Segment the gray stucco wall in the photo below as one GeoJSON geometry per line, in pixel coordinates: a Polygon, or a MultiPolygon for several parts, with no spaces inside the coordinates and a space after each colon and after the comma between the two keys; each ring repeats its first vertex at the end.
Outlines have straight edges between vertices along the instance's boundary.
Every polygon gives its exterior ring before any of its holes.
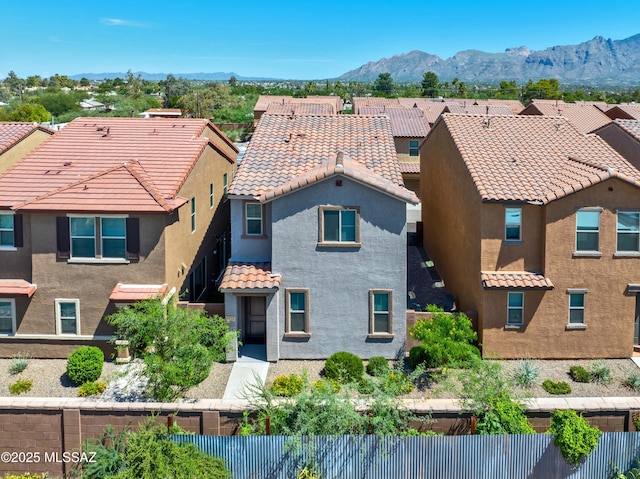
{"type": "Polygon", "coordinates": [[[282,274],[278,319],[280,327],[280,358],[322,359],[341,349],[352,352],[363,358],[379,355],[391,358],[404,346],[406,323],[406,203],[342,177],[342,186],[336,186],[336,180],[332,178],[280,198],[271,203],[272,225],[272,271],[282,274]],[[319,205],[356,206],[360,208],[360,237],[362,245],[358,248],[318,247],[319,205]],[[283,337],[285,316],[285,288],[310,288],[310,337],[306,339],[288,339],[283,337]],[[393,290],[393,339],[369,339],[369,293],[371,289],[393,290]]]}
{"type": "Polygon", "coordinates": [[[260,237],[249,237],[244,234],[244,217],[243,213],[245,201],[229,196],[232,228],[231,247],[232,260],[237,261],[265,262],[271,259],[271,228],[270,213],[271,209],[270,205],[264,205],[263,209],[264,235],[260,237]]]}

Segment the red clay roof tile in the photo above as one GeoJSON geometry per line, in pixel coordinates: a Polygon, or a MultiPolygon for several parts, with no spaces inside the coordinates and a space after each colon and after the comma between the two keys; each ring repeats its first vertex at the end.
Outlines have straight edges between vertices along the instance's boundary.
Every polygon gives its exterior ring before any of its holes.
{"type": "Polygon", "coordinates": [[[161,297],[167,293],[168,289],[168,285],[166,284],[157,285],[137,284],[127,284],[117,283],[112,292],[109,298],[111,301],[128,302],[132,302],[161,297]]]}
{"type": "Polygon", "coordinates": [[[260,289],[279,289],[281,280],[280,275],[273,275],[271,271],[271,264],[267,262],[250,263],[230,262],[226,268],[221,282],[219,287],[220,291],[229,290],[260,289]]]}
{"type": "Polygon", "coordinates": [[[53,131],[32,122],[0,122],[0,155],[11,148],[34,132],[38,130],[54,135],[53,131]]]}
{"type": "Polygon", "coordinates": [[[482,284],[484,289],[540,289],[549,290],[554,288],[550,279],[540,274],[529,272],[523,272],[498,271],[494,272],[481,272],[481,278],[482,284]]]}
{"type": "Polygon", "coordinates": [[[18,279],[0,279],[0,295],[6,296],[10,296],[25,295],[30,297],[34,294],[37,289],[37,285],[27,282],[29,281],[18,279]]]}

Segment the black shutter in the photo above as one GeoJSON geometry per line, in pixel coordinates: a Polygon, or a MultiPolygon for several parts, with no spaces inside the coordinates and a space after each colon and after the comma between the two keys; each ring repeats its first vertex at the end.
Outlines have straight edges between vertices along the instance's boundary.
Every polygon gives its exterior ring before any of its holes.
{"type": "Polygon", "coordinates": [[[70,259],[70,239],[69,222],[69,218],[65,216],[66,217],[57,217],[56,220],[57,246],[57,255],[58,259],[70,259]]]}
{"type": "Polygon", "coordinates": [[[14,217],[14,245],[16,248],[23,247],[23,216],[20,214],[16,214],[14,217]]]}
{"type": "Polygon", "coordinates": [[[130,261],[139,261],[140,245],[139,218],[127,218],[126,221],[126,259],[130,261]]]}

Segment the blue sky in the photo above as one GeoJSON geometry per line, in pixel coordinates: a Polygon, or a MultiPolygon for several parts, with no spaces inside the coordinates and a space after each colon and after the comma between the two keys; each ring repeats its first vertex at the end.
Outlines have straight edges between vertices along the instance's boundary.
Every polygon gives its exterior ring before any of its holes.
{"type": "Polygon", "coordinates": [[[83,2],[31,0],[27,3],[4,5],[0,33],[0,79],[13,69],[18,76],[91,73],[141,71],[153,73],[234,72],[239,76],[268,77],[303,80],[333,78],[368,62],[418,49],[447,58],[462,50],[473,49],[496,53],[511,47],[526,46],[535,51],[556,45],[576,44],[598,36],[619,40],[640,33],[640,25],[637,20],[637,0],[584,0],[580,2],[453,1],[447,2],[417,1],[394,2],[375,0],[326,0],[321,2],[215,1],[154,1],[118,0],[83,2]]]}

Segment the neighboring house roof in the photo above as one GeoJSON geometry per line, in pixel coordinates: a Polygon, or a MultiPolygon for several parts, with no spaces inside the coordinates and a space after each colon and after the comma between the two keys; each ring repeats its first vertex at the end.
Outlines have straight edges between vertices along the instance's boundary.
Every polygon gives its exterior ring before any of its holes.
{"type": "Polygon", "coordinates": [[[230,262],[226,268],[219,287],[220,291],[229,290],[262,289],[267,289],[271,290],[280,288],[281,276],[272,274],[271,269],[271,263],[267,262],[250,263],[230,262]]]}
{"type": "Polygon", "coordinates": [[[363,108],[386,108],[401,107],[400,99],[394,99],[375,97],[353,97],[353,114],[364,114],[359,111],[363,108]]]}
{"type": "Polygon", "coordinates": [[[0,154],[2,154],[36,131],[38,130],[53,135],[54,131],[32,122],[0,122],[0,154]]]}
{"type": "MultiPolygon", "coordinates": [[[[209,145],[217,149],[212,140],[203,135],[208,127],[233,149],[238,150],[206,119],[177,119],[169,121],[164,119],[96,118],[77,118],[0,176],[0,208],[73,211],[124,211],[169,212],[183,204],[187,200],[177,195],[198,159],[209,145]]],[[[235,160],[218,150],[231,162],[235,160]]]]}
{"type": "Polygon", "coordinates": [[[556,107],[554,104],[544,103],[532,103],[519,114],[524,115],[565,116],[581,133],[589,133],[611,122],[610,118],[594,105],[588,104],[578,104],[564,103],[556,107]]]}
{"type": "Polygon", "coordinates": [[[282,104],[293,103],[305,103],[326,104],[331,105],[333,109],[332,113],[340,113],[343,109],[343,100],[338,96],[314,96],[310,95],[305,98],[296,98],[289,96],[261,95],[258,99],[254,108],[254,112],[265,112],[271,103],[278,103],[282,104]]]}
{"type": "Polygon", "coordinates": [[[167,284],[154,285],[144,284],[129,284],[117,283],[112,292],[109,298],[111,301],[132,302],[160,297],[165,295],[169,289],[167,284]]]}
{"type": "Polygon", "coordinates": [[[634,104],[629,104],[625,105],[617,105],[612,108],[608,109],[605,114],[612,119],[629,119],[640,120],[640,105],[634,104]]]}
{"type": "Polygon", "coordinates": [[[400,162],[400,170],[402,174],[419,174],[420,172],[420,163],[418,162],[400,162]]]}
{"type": "Polygon", "coordinates": [[[34,294],[37,289],[37,285],[21,279],[0,279],[0,295],[9,296],[25,295],[30,297],[34,294]]]}
{"type": "Polygon", "coordinates": [[[457,113],[478,114],[501,115],[514,115],[513,111],[506,106],[480,105],[463,105],[447,104],[443,112],[457,113]]]}
{"type": "Polygon", "coordinates": [[[331,116],[297,116],[264,115],[258,125],[228,193],[233,195],[257,197],[306,174],[311,170],[333,159],[339,151],[372,172],[398,186],[403,185],[392,135],[390,121],[386,116],[339,115],[331,116]]]}
{"type": "Polygon", "coordinates": [[[617,119],[612,122],[618,126],[636,140],[640,142],[640,120],[629,120],[617,119]]]}
{"type": "Polygon", "coordinates": [[[485,105],[496,106],[505,106],[509,108],[514,114],[518,114],[524,109],[524,105],[520,101],[516,100],[496,99],[489,99],[487,100],[475,100],[473,105],[487,106],[485,105]]]}
{"type": "Polygon", "coordinates": [[[456,146],[483,201],[518,201],[544,204],[613,177],[640,187],[640,172],[605,142],[595,135],[584,135],[571,125],[567,119],[562,117],[530,116],[521,115],[507,116],[465,115],[445,113],[438,121],[430,134],[438,127],[447,127],[456,146]]]}
{"type": "Polygon", "coordinates": [[[551,280],[543,275],[529,272],[501,272],[481,272],[481,278],[483,289],[538,289],[549,290],[554,288],[551,280]]]}
{"type": "Polygon", "coordinates": [[[265,114],[296,115],[330,115],[335,113],[335,110],[333,106],[327,103],[270,103],[266,109],[265,114]]]}
{"type": "Polygon", "coordinates": [[[93,109],[106,106],[104,104],[97,101],[95,100],[87,99],[86,100],[82,100],[79,104],[82,109],[93,109]]]}
{"type": "Polygon", "coordinates": [[[148,118],[177,118],[182,116],[182,112],[181,109],[159,108],[150,108],[144,112],[140,114],[148,118]]]}
{"type": "Polygon", "coordinates": [[[362,107],[358,113],[362,115],[386,115],[390,118],[393,137],[423,138],[427,136],[429,129],[429,123],[425,118],[423,112],[418,108],[408,108],[362,107]]]}

